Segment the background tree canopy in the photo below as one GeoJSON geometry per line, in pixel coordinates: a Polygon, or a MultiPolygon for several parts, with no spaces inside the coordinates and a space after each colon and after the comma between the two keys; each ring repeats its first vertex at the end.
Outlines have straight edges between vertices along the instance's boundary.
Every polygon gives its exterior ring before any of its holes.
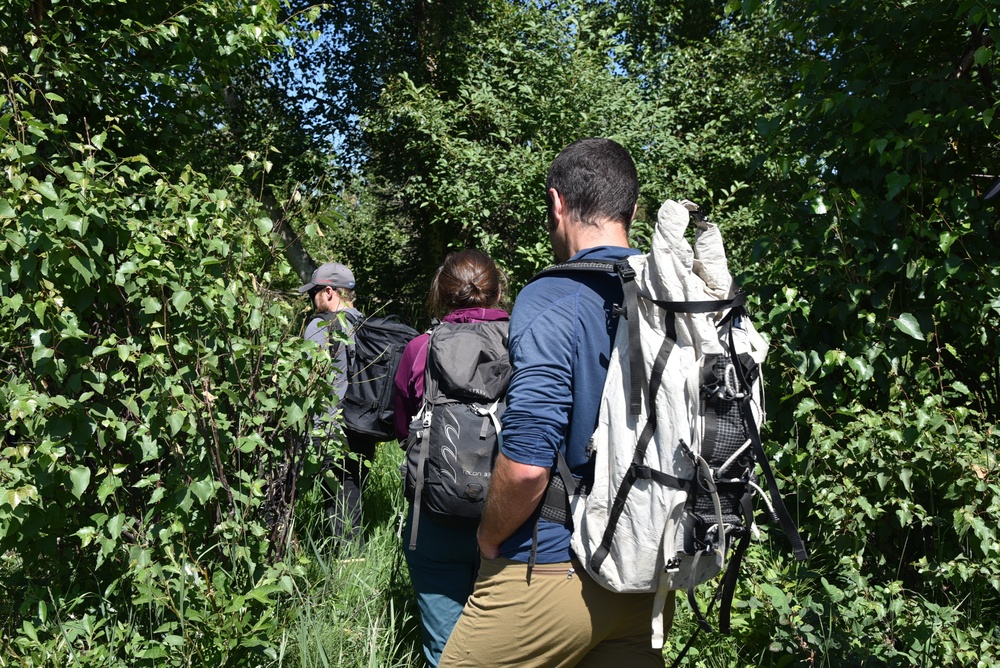
{"type": "Polygon", "coordinates": [[[990,1],[731,0],[723,7],[695,1],[352,0],[336,3],[216,0],[148,5],[97,0],[6,0],[0,15],[0,153],[0,404],[4,429],[0,467],[0,618],[4,652],[30,663],[101,647],[123,664],[278,662],[279,600],[292,594],[302,573],[285,551],[294,503],[320,454],[301,448],[309,410],[328,390],[329,361],[298,339],[304,307],[289,291],[315,262],[342,260],[358,275],[362,308],[393,310],[420,327],[431,274],[451,248],[488,250],[507,269],[513,291],[551,259],[544,226],[544,171],[562,146],[583,136],[611,136],[633,152],[643,188],[633,242],[644,248],[659,204],[665,197],[698,201],[721,226],[762,330],[770,338],[768,446],[813,558],[796,566],[780,535],[767,532],[745,565],[730,645],[702,638],[700,661],[721,665],[992,665],[1000,659],[1000,485],[997,458],[1000,388],[1000,234],[996,199],[985,196],[1000,180],[998,5],[990,1]],[[197,591],[192,609],[173,606],[178,591],[197,591]]]}

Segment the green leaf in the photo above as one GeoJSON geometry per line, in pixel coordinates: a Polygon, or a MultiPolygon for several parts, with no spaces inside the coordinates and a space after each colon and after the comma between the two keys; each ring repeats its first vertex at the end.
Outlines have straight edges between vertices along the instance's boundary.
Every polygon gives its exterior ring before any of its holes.
{"type": "Polygon", "coordinates": [[[769,597],[774,608],[780,612],[788,608],[788,599],[784,592],[774,586],[767,583],[761,583],[759,586],[764,593],[769,597]]]}
{"type": "Polygon", "coordinates": [[[216,482],[210,478],[206,478],[192,483],[191,482],[190,489],[202,504],[207,503],[214,495],[216,488],[216,482]]]}
{"type": "Polygon", "coordinates": [[[917,320],[911,313],[903,313],[894,321],[899,330],[917,340],[924,341],[925,337],[917,320]]]}
{"type": "Polygon", "coordinates": [[[270,218],[265,217],[255,219],[255,223],[261,234],[268,234],[272,231],[273,227],[273,223],[270,218]]]}
{"type": "Polygon", "coordinates": [[[912,493],[911,481],[912,475],[912,470],[908,468],[902,468],[899,473],[901,482],[908,493],[912,493]]]}
{"type": "Polygon", "coordinates": [[[15,218],[17,214],[13,208],[8,201],[4,199],[0,199],[0,218],[15,218]]]}
{"type": "Polygon", "coordinates": [[[125,515],[120,513],[109,519],[106,528],[112,539],[117,539],[120,537],[125,521],[125,515]]]}
{"type": "Polygon", "coordinates": [[[47,181],[41,181],[35,186],[35,190],[48,200],[53,201],[58,201],[58,196],[52,183],[47,181]]]}
{"type": "Polygon", "coordinates": [[[911,181],[909,174],[904,174],[897,172],[892,172],[886,176],[887,193],[886,198],[888,200],[894,199],[911,181]]]}
{"type": "Polygon", "coordinates": [[[87,266],[86,268],[79,258],[75,256],[71,256],[69,259],[69,263],[80,275],[89,286],[93,277],[93,273],[87,266]]]}
{"type": "Polygon", "coordinates": [[[185,411],[173,411],[167,418],[167,422],[171,428],[170,435],[174,436],[180,431],[184,424],[187,414],[185,411]]]}
{"type": "Polygon", "coordinates": [[[72,484],[71,493],[79,500],[89,485],[91,476],[91,472],[89,468],[84,466],[78,466],[69,473],[72,484]]]}
{"type": "Polygon", "coordinates": [[[98,500],[103,504],[115,491],[117,489],[122,486],[121,480],[116,475],[106,475],[99,486],[97,492],[98,500]]]}
{"type": "Polygon", "coordinates": [[[183,315],[185,308],[193,298],[190,292],[183,290],[178,290],[172,297],[171,301],[178,314],[183,315]]]}
{"type": "Polygon", "coordinates": [[[143,312],[146,314],[153,314],[159,312],[161,309],[161,303],[156,299],[152,297],[147,297],[142,300],[143,312]]]}

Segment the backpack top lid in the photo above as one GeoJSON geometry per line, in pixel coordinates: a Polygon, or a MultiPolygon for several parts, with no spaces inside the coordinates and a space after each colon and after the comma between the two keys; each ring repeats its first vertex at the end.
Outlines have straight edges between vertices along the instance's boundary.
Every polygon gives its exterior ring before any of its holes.
{"type": "Polygon", "coordinates": [[[454,400],[490,402],[502,397],[506,392],[512,374],[507,351],[509,322],[505,320],[494,321],[471,323],[440,323],[431,333],[428,354],[428,368],[431,374],[432,384],[436,384],[437,391],[454,400]]]}
{"type": "MultiPolygon", "coordinates": [[[[703,216],[690,214],[698,210],[698,206],[686,200],[679,202],[666,199],[659,209],[658,222],[649,253],[629,259],[635,271],[638,290],[643,297],[660,302],[707,302],[729,300],[736,295],[735,284],[728,269],[722,237],[717,225],[708,222],[703,216]],[[694,247],[689,244],[684,235],[689,219],[698,226],[694,247]]],[[[722,353],[717,329],[719,310],[701,313],[688,313],[683,317],[675,317],[677,343],[681,345],[693,345],[698,354],[722,353]]]]}

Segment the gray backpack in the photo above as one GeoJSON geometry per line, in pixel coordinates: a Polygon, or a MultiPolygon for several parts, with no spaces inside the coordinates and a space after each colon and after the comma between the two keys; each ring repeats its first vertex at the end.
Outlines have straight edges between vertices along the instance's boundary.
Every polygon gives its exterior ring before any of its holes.
{"type": "Polygon", "coordinates": [[[439,523],[451,526],[475,528],[481,518],[492,469],[500,443],[500,417],[505,407],[505,397],[511,374],[507,350],[509,322],[505,320],[479,323],[441,323],[430,331],[422,406],[411,424],[406,446],[407,455],[404,470],[406,496],[413,505],[413,517],[409,549],[415,549],[419,522],[424,513],[439,523]]]}

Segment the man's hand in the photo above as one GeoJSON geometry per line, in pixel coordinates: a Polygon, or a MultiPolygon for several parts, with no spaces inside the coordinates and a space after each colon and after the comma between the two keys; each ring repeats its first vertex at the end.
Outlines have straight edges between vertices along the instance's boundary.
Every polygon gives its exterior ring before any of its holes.
{"type": "Polygon", "coordinates": [[[532,515],[540,502],[548,485],[550,472],[547,468],[517,463],[501,454],[497,457],[492,476],[483,517],[477,533],[477,538],[481,555],[487,559],[497,559],[500,555],[500,546],[508,538],[532,515]]]}

